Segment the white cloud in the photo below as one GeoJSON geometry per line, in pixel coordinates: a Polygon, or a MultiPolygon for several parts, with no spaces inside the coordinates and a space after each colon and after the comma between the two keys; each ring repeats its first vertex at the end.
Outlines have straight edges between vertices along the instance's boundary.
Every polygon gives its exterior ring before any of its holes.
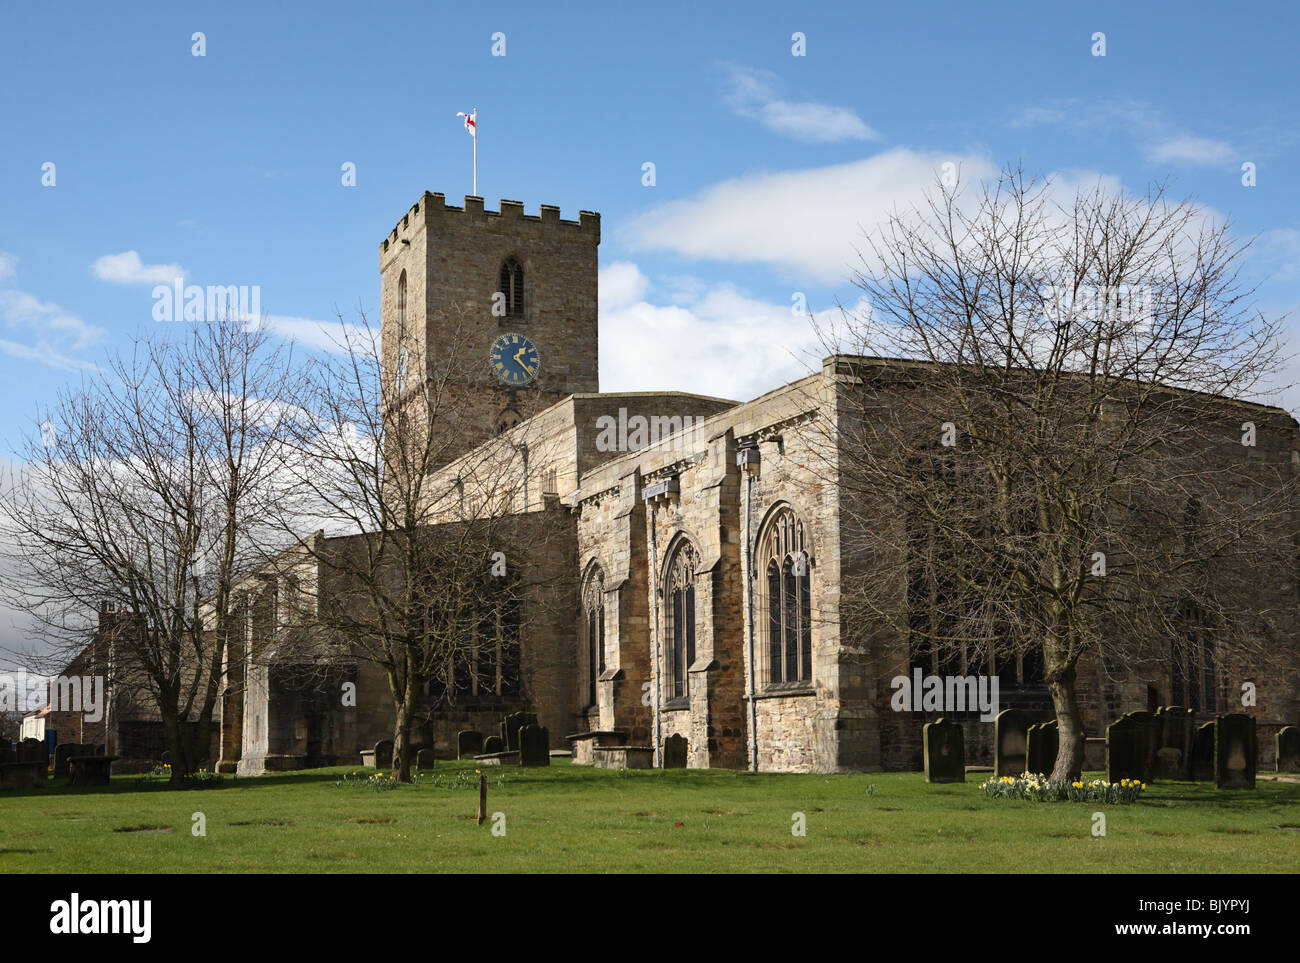
{"type": "MultiPolygon", "coordinates": [[[[603,392],[676,390],[746,401],[806,375],[818,367],[824,351],[805,313],[796,314],[790,305],[757,300],[728,283],[707,288],[690,304],[662,306],[615,296],[617,307],[606,300],[602,271],[600,361],[603,392]]],[[[633,271],[644,283],[645,277],[635,265],[624,263],[621,270],[626,279],[633,271]]],[[[673,279],[671,286],[681,289],[680,279],[673,279]]]]}
{"type": "Polygon", "coordinates": [[[322,321],[301,317],[269,315],[262,319],[262,325],[280,337],[290,340],[307,348],[335,353],[345,352],[347,325],[339,321],[322,321]]]}
{"type": "Polygon", "coordinates": [[[34,345],[27,345],[0,338],[0,353],[4,354],[22,361],[30,361],[39,363],[55,369],[71,371],[80,370],[96,370],[98,366],[93,363],[70,357],[60,352],[47,342],[41,341],[34,345]]]}
{"type": "Polygon", "coordinates": [[[776,93],[777,76],[770,72],[731,65],[726,101],[732,112],[739,116],[754,119],[774,131],[803,142],[828,143],[849,140],[878,140],[881,136],[870,127],[852,109],[814,102],[792,102],[778,98],[776,93]]]}
{"type": "Polygon", "coordinates": [[[632,219],[625,229],[627,243],[635,250],[672,252],[690,258],[769,264],[814,280],[833,283],[848,280],[859,261],[854,249],[862,246],[864,230],[871,230],[896,208],[919,202],[924,192],[934,188],[945,163],[956,164],[964,181],[980,180],[997,172],[985,157],[920,152],[899,148],[854,162],[804,170],[746,175],[713,185],[692,198],[668,202],[632,219]]]}
{"type": "Polygon", "coordinates": [[[614,262],[600,268],[598,281],[599,291],[599,306],[602,313],[632,304],[643,298],[648,286],[648,279],[639,269],[636,264],[629,262],[614,262]]]}
{"type": "Polygon", "coordinates": [[[0,251],[0,282],[11,280],[16,276],[16,257],[6,252],[0,251]]]}
{"type": "Polygon", "coordinates": [[[1150,146],[1146,152],[1147,160],[1160,163],[1186,163],[1206,165],[1216,165],[1228,163],[1234,158],[1234,152],[1230,144],[1224,141],[1189,135],[1182,135],[1163,140],[1150,146]]]}
{"type": "Polygon", "coordinates": [[[0,317],[8,328],[29,328],[37,331],[47,338],[52,336],[69,350],[78,350],[88,347],[100,340],[104,333],[103,329],[89,324],[77,316],[50,302],[44,302],[30,294],[12,289],[2,289],[0,293],[0,317]]]}
{"type": "Polygon", "coordinates": [[[1009,125],[1018,128],[1057,125],[1079,134],[1109,133],[1116,130],[1124,132],[1138,144],[1146,161],[1155,164],[1183,164],[1216,165],[1230,162],[1237,153],[1228,141],[1194,135],[1168,120],[1152,105],[1141,100],[1115,99],[1093,102],[1072,98],[1050,104],[1023,108],[1008,121],[1009,125]]]}
{"type": "Polygon", "coordinates": [[[179,264],[158,264],[148,265],[143,263],[137,251],[130,250],[119,254],[103,255],[92,264],[92,273],[101,280],[119,284],[171,284],[177,277],[184,278],[187,274],[179,264]]]}

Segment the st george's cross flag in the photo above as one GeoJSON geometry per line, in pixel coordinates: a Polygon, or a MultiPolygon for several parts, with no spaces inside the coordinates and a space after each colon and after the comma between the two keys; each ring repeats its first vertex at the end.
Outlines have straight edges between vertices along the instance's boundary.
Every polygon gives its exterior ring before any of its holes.
{"type": "Polygon", "coordinates": [[[476,119],[477,111],[475,107],[471,113],[458,112],[456,115],[464,118],[464,124],[465,128],[472,136],[476,137],[476,119]]]}

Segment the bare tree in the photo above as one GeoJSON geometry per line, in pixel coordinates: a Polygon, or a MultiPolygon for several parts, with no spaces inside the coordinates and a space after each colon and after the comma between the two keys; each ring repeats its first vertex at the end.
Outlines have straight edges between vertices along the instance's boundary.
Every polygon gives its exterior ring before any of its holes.
{"type": "Polygon", "coordinates": [[[845,360],[834,450],[844,499],[845,618],[861,626],[887,625],[912,644],[913,658],[955,673],[986,673],[1040,661],[1059,725],[1060,751],[1051,776],[1063,780],[1082,765],[1084,734],[1075,682],[1079,660],[1089,655],[1108,670],[1162,662],[1202,665],[1207,633],[1224,657],[1267,659],[1285,611],[1259,607],[1253,582],[1288,583],[1294,495],[1290,456],[1291,418],[1279,410],[1249,403],[1268,389],[1279,364],[1278,322],[1256,312],[1237,272],[1244,247],[1193,203],[1171,201],[1162,185],[1139,197],[1098,186],[1060,199],[1052,186],[1011,170],[978,189],[939,186],[919,209],[895,214],[871,238],[856,279],[868,306],[823,335],[837,352],[880,360],[845,360]]]}
{"type": "MultiPolygon", "coordinates": [[[[541,459],[534,440],[532,463],[523,428],[504,427],[493,436],[494,404],[481,388],[491,375],[473,323],[465,312],[455,315],[434,359],[423,356],[418,343],[395,344],[361,314],[358,324],[343,324],[339,350],[317,364],[310,388],[311,417],[297,437],[302,492],[285,518],[286,531],[316,523],[332,535],[302,542],[317,567],[314,615],[323,666],[342,656],[375,665],[385,674],[394,709],[393,778],[410,781],[412,730],[422,706],[427,707],[426,683],[438,683],[450,694],[454,677],[477,672],[479,684],[500,686],[518,663],[521,609],[543,603],[539,585],[549,579],[526,566],[526,559],[540,552],[554,530],[557,513],[542,511],[541,459]]],[[[526,419],[541,407],[537,395],[522,390],[509,399],[509,410],[526,419]]]]}
{"type": "Polygon", "coordinates": [[[22,465],[8,487],[0,511],[19,577],[10,588],[9,603],[35,614],[53,646],[46,668],[55,672],[90,643],[94,632],[86,617],[104,605],[121,614],[108,637],[95,640],[109,648],[109,683],[116,697],[142,700],[158,712],[173,759],[172,778],[176,783],[206,758],[227,636],[231,630],[231,590],[239,571],[255,566],[266,544],[266,524],[283,483],[281,439],[292,409],[286,403],[292,352],[272,342],[269,333],[232,318],[189,327],[179,338],[138,337],[129,352],[112,357],[107,367],[60,394],[23,447],[22,465]]]}

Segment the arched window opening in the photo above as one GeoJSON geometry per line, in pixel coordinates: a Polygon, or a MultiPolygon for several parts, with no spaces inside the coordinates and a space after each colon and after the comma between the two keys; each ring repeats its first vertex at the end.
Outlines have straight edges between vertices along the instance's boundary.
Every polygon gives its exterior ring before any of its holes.
{"type": "Polygon", "coordinates": [[[811,560],[806,546],[803,526],[790,508],[782,508],[768,524],[760,540],[760,565],[766,574],[762,586],[766,594],[765,604],[759,608],[767,614],[762,623],[767,634],[766,680],[768,685],[807,684],[813,681],[812,649],[811,560]]]}
{"type": "Polygon", "coordinates": [[[683,539],[674,553],[665,578],[664,594],[666,603],[665,632],[667,644],[665,663],[666,684],[664,690],[668,699],[683,699],[689,695],[688,675],[690,666],[695,660],[695,635],[696,631],[694,578],[698,567],[698,553],[690,542],[683,539]]]}
{"type": "Polygon", "coordinates": [[[501,434],[515,427],[521,422],[522,418],[521,414],[514,408],[506,408],[501,411],[498,416],[496,428],[496,434],[501,434]]]}
{"type": "Polygon", "coordinates": [[[585,584],[583,595],[587,649],[588,671],[587,704],[592,707],[598,703],[598,683],[600,675],[605,671],[605,620],[604,601],[605,583],[603,570],[595,565],[585,584]]]}
{"type": "Polygon", "coordinates": [[[396,346],[396,385],[398,393],[403,391],[406,385],[408,364],[406,311],[407,301],[407,275],[404,269],[399,277],[397,293],[396,346]]]}
{"type": "Polygon", "coordinates": [[[524,313],[524,275],[522,266],[515,258],[509,258],[502,264],[499,275],[498,291],[503,297],[506,317],[521,317],[524,313]]]}
{"type": "Polygon", "coordinates": [[[1171,702],[1199,713],[1213,713],[1217,711],[1217,664],[1213,635],[1208,620],[1198,607],[1188,606],[1181,616],[1181,638],[1173,643],[1171,649],[1171,702]]]}

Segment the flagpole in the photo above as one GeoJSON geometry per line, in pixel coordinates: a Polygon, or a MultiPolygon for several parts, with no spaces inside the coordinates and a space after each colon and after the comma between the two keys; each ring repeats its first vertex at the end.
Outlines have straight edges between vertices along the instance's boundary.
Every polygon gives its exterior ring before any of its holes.
{"type": "Polygon", "coordinates": [[[473,190],[474,196],[478,196],[477,185],[477,145],[478,141],[477,118],[477,111],[474,107],[473,114],[474,119],[473,154],[473,190]]]}

